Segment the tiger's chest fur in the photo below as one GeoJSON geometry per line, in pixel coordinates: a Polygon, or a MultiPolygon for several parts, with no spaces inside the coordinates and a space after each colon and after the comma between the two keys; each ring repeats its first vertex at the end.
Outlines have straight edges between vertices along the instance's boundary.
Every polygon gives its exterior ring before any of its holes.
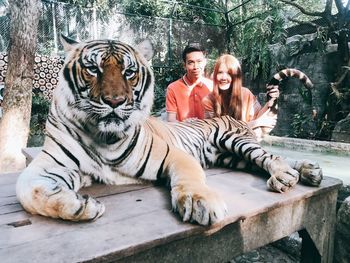
{"type": "Polygon", "coordinates": [[[51,125],[49,121],[46,126],[47,132],[47,136],[44,147],[57,155],[59,153],[59,157],[55,157],[67,166],[78,171],[81,176],[89,176],[93,179],[109,184],[119,184],[140,183],[139,178],[153,180],[156,174],[160,173],[161,163],[165,156],[169,147],[175,147],[171,143],[168,145],[166,141],[155,133],[153,133],[154,129],[147,125],[139,125],[129,131],[127,136],[115,139],[111,133],[111,139],[106,135],[99,137],[98,135],[92,136],[93,133],[88,132],[76,123],[70,123],[68,119],[65,124],[51,125]],[[108,142],[113,141],[113,143],[108,142]]]}

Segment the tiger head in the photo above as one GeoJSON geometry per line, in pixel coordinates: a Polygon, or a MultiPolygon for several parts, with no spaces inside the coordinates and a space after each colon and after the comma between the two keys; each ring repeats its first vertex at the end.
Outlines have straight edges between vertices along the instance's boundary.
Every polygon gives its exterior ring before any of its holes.
{"type": "MultiPolygon", "coordinates": [[[[54,96],[54,100],[66,114],[70,116],[72,120],[77,121],[86,128],[97,134],[114,134],[120,137],[127,132],[130,128],[143,123],[149,114],[153,103],[153,94],[154,78],[151,70],[144,56],[150,55],[146,53],[144,54],[125,43],[113,40],[98,40],[81,43],[76,42],[66,37],[62,36],[62,43],[66,53],[66,57],[60,77],[59,84],[54,96]]],[[[145,53],[151,49],[144,48],[145,53]]],[[[148,47],[142,43],[141,47],[148,47]]]]}

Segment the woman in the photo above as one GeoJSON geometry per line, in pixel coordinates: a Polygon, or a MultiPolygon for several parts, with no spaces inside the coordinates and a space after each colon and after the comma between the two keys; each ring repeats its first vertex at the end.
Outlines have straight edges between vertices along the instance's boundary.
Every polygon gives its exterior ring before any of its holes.
{"type": "MultiPolygon", "coordinates": [[[[239,61],[232,55],[225,54],[218,58],[214,67],[213,80],[213,92],[203,99],[203,105],[205,109],[205,118],[211,118],[225,115],[229,115],[235,118],[235,119],[245,121],[252,128],[260,126],[273,128],[276,123],[276,117],[265,116],[264,114],[267,109],[267,105],[262,108],[259,102],[249,89],[242,86],[242,71],[239,61]]],[[[278,97],[279,93],[277,88],[270,90],[269,95],[272,97],[278,97]]]]}

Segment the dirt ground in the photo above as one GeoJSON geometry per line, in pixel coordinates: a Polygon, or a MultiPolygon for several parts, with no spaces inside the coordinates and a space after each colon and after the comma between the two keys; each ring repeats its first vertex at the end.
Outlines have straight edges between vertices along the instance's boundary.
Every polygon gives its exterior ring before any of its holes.
{"type": "Polygon", "coordinates": [[[236,257],[231,260],[230,263],[289,263],[293,263],[300,262],[300,258],[301,240],[296,232],[289,237],[284,238],[271,244],[257,249],[236,257]]]}

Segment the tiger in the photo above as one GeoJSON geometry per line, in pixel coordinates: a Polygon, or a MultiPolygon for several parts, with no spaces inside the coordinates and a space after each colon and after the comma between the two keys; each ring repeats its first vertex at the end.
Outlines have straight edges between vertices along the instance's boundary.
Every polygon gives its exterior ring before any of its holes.
{"type": "Polygon", "coordinates": [[[322,179],[322,170],[317,163],[310,161],[289,161],[266,152],[257,141],[254,132],[243,122],[229,116],[178,123],[166,123],[150,115],[153,101],[154,76],[147,60],[148,52],[140,48],[115,40],[93,40],[79,43],[63,35],[62,42],[66,55],[65,61],[60,73],[58,85],[55,89],[46,124],[46,137],[41,151],[34,159],[20,174],[16,183],[16,196],[25,210],[33,214],[73,221],[90,221],[101,217],[106,207],[99,201],[87,195],[82,195],[77,191],[95,181],[107,184],[120,184],[139,183],[143,181],[166,182],[170,190],[172,208],[184,222],[190,222],[204,226],[215,224],[225,218],[228,212],[226,204],[222,196],[206,184],[205,168],[220,166],[231,168],[257,167],[270,175],[267,184],[273,191],[284,192],[291,188],[300,180],[310,185],[318,186],[322,179]]]}

